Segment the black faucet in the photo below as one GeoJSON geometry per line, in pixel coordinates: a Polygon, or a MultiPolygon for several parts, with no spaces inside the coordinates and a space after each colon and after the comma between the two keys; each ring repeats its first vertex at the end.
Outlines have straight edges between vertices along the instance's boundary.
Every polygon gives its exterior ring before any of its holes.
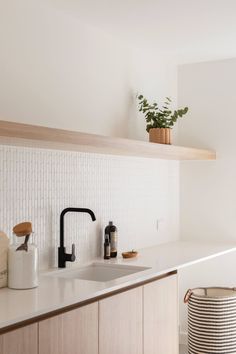
{"type": "Polygon", "coordinates": [[[72,244],[72,253],[70,254],[66,253],[66,249],[64,245],[64,215],[69,212],[78,212],[91,214],[90,215],[93,221],[97,220],[92,210],[85,208],[80,208],[68,207],[70,208],[66,208],[61,212],[60,219],[60,247],[58,247],[58,267],[60,268],[64,268],[66,267],[66,263],[67,261],[74,262],[76,258],[75,253],[75,244],[72,244]]]}

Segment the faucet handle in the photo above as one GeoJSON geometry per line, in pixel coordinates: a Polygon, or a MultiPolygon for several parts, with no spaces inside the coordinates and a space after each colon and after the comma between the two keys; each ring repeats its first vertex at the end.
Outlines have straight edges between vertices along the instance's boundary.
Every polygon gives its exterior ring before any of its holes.
{"type": "Polygon", "coordinates": [[[71,257],[71,261],[74,262],[76,258],[75,251],[75,245],[73,242],[72,247],[72,252],[71,257]]]}

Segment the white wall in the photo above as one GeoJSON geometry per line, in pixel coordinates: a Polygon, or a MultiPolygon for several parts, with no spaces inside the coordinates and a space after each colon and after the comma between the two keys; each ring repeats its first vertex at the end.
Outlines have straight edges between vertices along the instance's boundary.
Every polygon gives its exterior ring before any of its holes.
{"type": "Polygon", "coordinates": [[[83,23],[76,19],[52,8],[45,3],[40,1],[23,0],[23,1],[10,0],[1,4],[0,19],[0,41],[1,45],[0,68],[0,117],[4,119],[44,125],[48,126],[121,136],[127,136],[127,128],[128,110],[130,95],[129,69],[130,67],[128,49],[107,34],[83,23]]]}
{"type": "MultiPolygon", "coordinates": [[[[176,103],[176,66],[163,55],[140,48],[129,48],[114,37],[81,21],[73,15],[51,7],[50,2],[35,0],[11,0],[1,3],[0,20],[0,119],[83,131],[114,136],[128,136],[132,138],[147,139],[144,117],[137,110],[136,93],[142,93],[150,99],[163,100],[168,94],[176,103]]],[[[59,234],[59,214],[64,207],[71,206],[89,207],[95,211],[98,221],[94,225],[84,216],[72,215],[67,217],[67,247],[75,241],[80,262],[89,261],[100,254],[101,239],[104,226],[112,218],[119,228],[119,250],[138,248],[178,239],[179,232],[179,163],[175,162],[148,159],[104,156],[80,153],[18,148],[0,146],[0,227],[10,235],[13,225],[23,220],[29,219],[34,223],[35,239],[40,249],[40,264],[42,269],[56,264],[56,250],[59,234]],[[157,231],[157,219],[162,220],[157,231]]]]}
{"type": "Polygon", "coordinates": [[[157,53],[150,53],[139,48],[134,51],[117,38],[97,28],[87,24],[72,13],[64,12],[60,8],[53,7],[51,2],[35,0],[11,0],[1,3],[0,20],[0,44],[1,48],[0,65],[0,119],[9,120],[82,131],[113,136],[117,136],[147,139],[143,118],[137,116],[135,95],[138,90],[149,96],[160,99],[168,94],[176,97],[176,68],[157,53]]]}
{"type": "MultiPolygon", "coordinates": [[[[235,206],[236,198],[236,160],[235,156],[236,146],[235,132],[236,128],[235,109],[236,63],[236,59],[185,65],[179,67],[178,78],[178,99],[179,105],[189,105],[189,116],[182,121],[179,132],[179,141],[183,145],[215,149],[218,157],[216,161],[194,162],[183,162],[180,166],[180,234],[183,239],[213,240],[236,240],[236,210],[235,206]]],[[[201,265],[190,267],[181,273],[181,298],[186,288],[202,285],[236,285],[236,256],[232,254],[201,265]]],[[[186,323],[184,319],[181,324],[185,327],[186,323]]],[[[184,308],[181,316],[184,316],[184,308]]]]}

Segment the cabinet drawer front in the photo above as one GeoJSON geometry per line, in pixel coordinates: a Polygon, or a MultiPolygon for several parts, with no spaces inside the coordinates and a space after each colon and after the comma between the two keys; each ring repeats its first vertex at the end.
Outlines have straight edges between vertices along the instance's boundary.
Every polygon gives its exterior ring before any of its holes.
{"type": "Polygon", "coordinates": [[[31,324],[33,325],[26,326],[9,332],[0,336],[0,354],[38,354],[37,346],[38,348],[38,324],[31,324]]]}
{"type": "Polygon", "coordinates": [[[142,341],[142,286],[107,298],[103,300],[99,301],[99,354],[143,354],[142,341]]]}
{"type": "Polygon", "coordinates": [[[175,354],[179,353],[178,344],[178,288],[177,275],[173,275],[151,283],[144,286],[144,354],[175,354]]]}
{"type": "Polygon", "coordinates": [[[76,309],[40,322],[39,325],[39,354],[66,354],[70,353],[77,354],[98,354],[98,302],[76,309]]]}

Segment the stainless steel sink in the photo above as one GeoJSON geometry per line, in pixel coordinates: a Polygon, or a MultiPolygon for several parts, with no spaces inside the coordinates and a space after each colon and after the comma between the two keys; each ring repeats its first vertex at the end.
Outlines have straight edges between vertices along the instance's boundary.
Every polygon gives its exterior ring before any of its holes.
{"type": "Polygon", "coordinates": [[[144,271],[151,268],[136,266],[117,264],[107,264],[95,262],[90,265],[74,269],[70,269],[56,272],[50,275],[57,277],[66,278],[87,280],[99,282],[105,282],[117,279],[126,276],[130,275],[135,273],[144,271]]]}

